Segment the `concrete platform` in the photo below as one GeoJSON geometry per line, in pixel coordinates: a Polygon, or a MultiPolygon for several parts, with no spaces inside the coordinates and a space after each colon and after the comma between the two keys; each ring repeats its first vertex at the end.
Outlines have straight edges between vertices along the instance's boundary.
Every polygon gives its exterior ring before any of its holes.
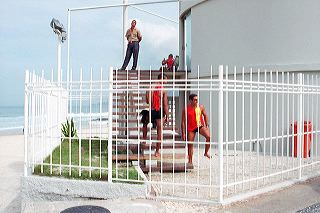
{"type": "Polygon", "coordinates": [[[86,198],[74,198],[73,200],[57,201],[40,200],[31,202],[21,202],[20,183],[20,179],[23,174],[23,135],[17,136],[0,136],[0,143],[2,148],[0,150],[0,213],[7,213],[30,212],[34,213],[41,212],[59,212],[70,207],[82,205],[95,205],[107,208],[113,213],[121,212],[295,212],[304,209],[309,206],[320,203],[320,177],[296,184],[289,187],[264,194],[239,202],[227,206],[202,204],[204,203],[166,201],[139,199],[123,199],[125,198],[106,200],[94,200],[86,198]]]}

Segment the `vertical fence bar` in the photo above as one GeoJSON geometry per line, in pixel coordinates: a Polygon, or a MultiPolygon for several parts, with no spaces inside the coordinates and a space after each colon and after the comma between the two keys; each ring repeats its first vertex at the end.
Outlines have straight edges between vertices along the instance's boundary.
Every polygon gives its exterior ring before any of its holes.
{"type": "Polygon", "coordinates": [[[29,105],[29,99],[28,86],[30,78],[30,75],[28,70],[26,70],[25,75],[25,85],[24,92],[25,90],[24,102],[24,176],[26,177],[28,174],[28,140],[29,122],[29,109],[28,111],[29,105]]]}
{"type": "MultiPolygon", "coordinates": [[[[256,142],[257,156],[256,173],[256,178],[260,177],[259,176],[260,160],[259,155],[260,157],[260,149],[259,151],[260,145],[260,119],[260,99],[260,69],[258,69],[257,78],[257,83],[258,81],[257,88],[257,122],[257,134],[256,138],[257,138],[256,142]]],[[[256,182],[256,188],[258,188],[258,179],[256,182]]]]}
{"type": "MultiPolygon", "coordinates": [[[[116,172],[115,176],[117,180],[118,178],[118,74],[117,72],[118,68],[116,68],[114,72],[114,76],[115,76],[113,80],[115,80],[114,84],[115,88],[115,126],[116,124],[115,129],[115,174],[116,172]]],[[[101,82],[101,86],[102,87],[102,84],[101,82]]],[[[101,124],[100,127],[101,129],[101,124]]],[[[103,89],[101,88],[101,90],[103,89]]],[[[102,73],[101,74],[102,76],[102,73]]],[[[101,78],[102,80],[102,77],[101,78]]],[[[102,100],[101,101],[102,103],[102,100]]],[[[101,121],[101,118],[100,119],[101,121]]]]}
{"type": "MultiPolygon", "coordinates": [[[[292,168],[294,168],[294,145],[295,137],[297,137],[296,133],[295,132],[295,112],[294,114],[295,106],[295,102],[294,104],[295,98],[295,87],[297,87],[293,84],[295,84],[294,75],[294,73],[292,73],[292,103],[292,122],[291,126],[292,132],[292,144],[291,142],[292,150],[292,154],[291,152],[292,160],[292,168]]],[[[294,169],[293,172],[294,174],[294,169]]]]}
{"type": "MultiPolygon", "coordinates": [[[[252,83],[253,79],[252,74],[253,70],[254,69],[250,68],[250,88],[249,107],[250,108],[249,113],[250,111],[249,118],[249,151],[249,179],[251,179],[251,175],[252,171],[251,167],[252,155],[252,116],[253,118],[252,113],[252,83]]],[[[249,184],[249,188],[251,191],[251,182],[253,181],[250,181],[249,184]]]]}
{"type": "Polygon", "coordinates": [[[306,102],[306,108],[305,105],[305,99],[306,99],[308,95],[306,94],[305,96],[304,91],[305,80],[305,76],[303,73],[302,78],[302,84],[300,90],[301,90],[302,98],[302,111],[301,128],[301,139],[300,144],[301,150],[300,155],[301,153],[301,175],[302,173],[304,168],[302,167],[303,165],[304,151],[305,151],[304,146],[304,139],[306,132],[304,130],[304,120],[307,119],[308,113],[308,107],[306,102]],[[306,117],[305,115],[306,113],[306,117]]]}
{"type": "MultiPolygon", "coordinates": [[[[130,144],[129,137],[130,132],[129,129],[129,110],[131,109],[127,109],[126,112],[126,134],[127,138],[126,145],[126,169],[127,167],[126,174],[128,180],[129,178],[129,142],[130,144]]],[[[126,93],[127,97],[126,101],[128,107],[129,105],[129,73],[127,68],[126,70],[126,93]]],[[[109,92],[110,94],[110,91],[109,92]]]]}
{"type": "MultiPolygon", "coordinates": [[[[72,93],[73,87],[72,83],[73,85],[72,78],[72,70],[71,68],[69,75],[70,73],[70,78],[69,76],[70,82],[70,88],[67,89],[71,90],[69,92],[69,114],[73,114],[72,113],[72,93]]],[[[69,176],[71,176],[72,172],[72,166],[71,168],[72,162],[72,149],[71,142],[72,144],[71,134],[69,134],[69,176]]],[[[52,163],[52,156],[51,158],[51,165],[52,163]]],[[[70,115],[69,116],[70,121],[71,123],[70,115]]],[[[51,134],[52,136],[52,132],[51,130],[51,134]]],[[[71,128],[71,124],[70,127],[68,128],[71,128]]],[[[71,132],[70,130],[69,132],[71,132]]]]}
{"type": "Polygon", "coordinates": [[[108,151],[108,182],[111,183],[112,183],[112,128],[113,124],[112,119],[113,98],[113,67],[110,67],[109,74],[109,92],[108,111],[108,151]]]}
{"type": "MultiPolygon", "coordinates": [[[[318,145],[317,145],[319,140],[318,137],[319,131],[318,133],[319,129],[319,121],[317,118],[315,121],[316,122],[315,124],[315,128],[316,132],[315,139],[316,141],[315,142],[316,146],[315,151],[316,149],[315,158],[316,158],[315,161],[318,161],[319,158],[318,153],[318,145]]],[[[315,81],[317,86],[316,89],[316,106],[319,106],[319,85],[320,85],[319,81],[319,77],[317,74],[315,81]]],[[[319,116],[319,110],[316,110],[316,118],[320,117],[319,116]]]]}
{"type": "Polygon", "coordinates": [[[82,161],[81,163],[82,156],[82,152],[81,148],[82,144],[82,82],[83,84],[82,77],[82,67],[80,70],[80,89],[79,106],[80,119],[79,130],[79,145],[78,149],[79,155],[79,176],[81,176],[81,171],[82,161]]]}
{"type": "MultiPolygon", "coordinates": [[[[163,83],[163,78],[164,72],[163,67],[162,65],[161,72],[161,87],[160,96],[161,94],[160,101],[161,124],[160,129],[161,134],[160,138],[160,163],[160,180],[161,178],[160,192],[162,195],[163,191],[163,126],[164,124],[163,119],[162,115],[163,116],[163,96],[164,92],[163,83]]],[[[156,146],[157,147],[159,142],[157,137],[157,142],[156,146]]],[[[158,149],[156,147],[156,153],[157,153],[158,149]]]]}
{"type": "MultiPolygon", "coordinates": [[[[311,98],[312,98],[311,109],[311,119],[310,119],[313,124],[316,119],[313,118],[315,118],[314,111],[314,101],[315,103],[314,96],[315,98],[314,91],[314,77],[312,74],[311,79],[311,83],[310,85],[312,86],[312,90],[310,92],[312,93],[311,98]]],[[[311,167],[311,172],[313,171],[314,165],[313,166],[314,159],[313,154],[314,156],[314,152],[312,144],[312,138],[314,142],[315,141],[314,137],[312,137],[314,134],[314,124],[311,125],[313,125],[311,129],[311,141],[310,146],[311,146],[310,148],[311,152],[310,154],[312,166],[311,167]]]]}
{"type": "MultiPolygon", "coordinates": [[[[152,124],[150,117],[151,119],[152,104],[153,100],[152,99],[152,69],[150,65],[149,70],[149,80],[148,78],[149,84],[149,96],[148,94],[149,102],[149,123],[147,127],[149,126],[149,170],[150,174],[149,179],[150,183],[152,180],[152,159],[151,155],[152,145],[152,130],[153,124],[150,125],[151,122],[152,124]]],[[[150,189],[151,191],[151,186],[150,189]]]]}
{"type": "MultiPolygon", "coordinates": [[[[228,182],[229,174],[229,146],[228,141],[229,143],[228,133],[229,135],[228,128],[229,130],[228,124],[229,126],[228,119],[228,88],[229,84],[228,79],[228,66],[225,67],[225,72],[226,90],[226,97],[225,101],[226,105],[225,104],[226,113],[225,111],[226,116],[225,121],[226,119],[225,126],[225,131],[226,151],[226,185],[228,185],[229,181],[228,182]]],[[[211,99],[212,81],[212,68],[211,71],[211,75],[210,94],[210,101],[211,99]]],[[[212,115],[212,111],[211,100],[210,103],[210,115],[212,115]]],[[[211,159],[213,158],[210,158],[210,179],[211,181],[211,159]]],[[[226,194],[228,197],[228,186],[226,189],[226,194]]],[[[213,131],[211,130],[210,132],[212,133],[213,131]]],[[[211,182],[210,181],[210,186],[211,186],[211,182]]],[[[210,192],[211,194],[211,189],[210,192]]]]}
{"type": "Polygon", "coordinates": [[[279,123],[279,98],[278,87],[279,81],[278,83],[279,78],[278,74],[278,70],[276,70],[276,116],[275,120],[276,124],[276,131],[275,129],[276,133],[275,132],[276,136],[276,154],[275,152],[276,156],[276,171],[274,172],[277,172],[278,168],[278,139],[279,139],[278,135],[279,131],[278,133],[279,123]]]}
{"type": "Polygon", "coordinates": [[[244,148],[244,130],[245,126],[244,119],[245,115],[244,106],[245,108],[244,97],[244,67],[242,67],[242,132],[241,136],[242,144],[242,190],[244,190],[244,181],[245,167],[244,163],[245,159],[244,148]]]}
{"type": "MultiPolygon", "coordinates": [[[[36,124],[37,122],[37,93],[36,95],[34,88],[32,91],[33,95],[32,96],[32,110],[33,108],[32,117],[32,172],[34,172],[35,158],[35,142],[37,139],[35,133],[37,131],[36,127],[37,128],[36,124]]],[[[32,83],[33,89],[36,83],[36,79],[35,72],[33,69],[32,78],[32,83]]]]}
{"type": "MultiPolygon", "coordinates": [[[[185,90],[184,95],[185,95],[184,99],[185,119],[185,140],[186,144],[185,151],[185,155],[188,155],[188,159],[189,159],[189,155],[188,136],[188,131],[187,126],[188,122],[187,109],[187,91],[188,77],[187,68],[186,66],[185,75],[185,90]],[[187,151],[188,148],[188,153],[187,151]]],[[[184,193],[186,196],[187,192],[187,177],[186,173],[187,169],[187,162],[185,161],[184,178],[184,193]]],[[[189,164],[189,161],[188,162],[189,164]]]]}
{"type": "MultiPolygon", "coordinates": [[[[281,141],[281,171],[285,170],[284,169],[284,97],[285,99],[284,94],[284,73],[282,70],[281,76],[282,80],[281,78],[282,84],[281,88],[282,98],[282,105],[281,105],[282,107],[281,114],[282,115],[281,122],[282,120],[281,125],[281,138],[282,136],[281,141]]],[[[283,180],[283,177],[284,173],[282,173],[281,176],[281,180],[283,180]]]]}
{"type": "MultiPolygon", "coordinates": [[[[53,118],[54,116],[51,112],[50,114],[50,147],[53,147],[53,118]]],[[[53,171],[52,160],[52,151],[50,154],[50,173],[51,175],[53,171]]],[[[51,71],[51,82],[53,82],[53,68],[51,71]]],[[[48,104],[48,108],[50,105],[51,109],[52,109],[52,108],[51,104],[48,104]]],[[[51,89],[50,94],[51,96],[53,91],[51,89]]]]}
{"type": "Polygon", "coordinates": [[[263,143],[263,178],[263,185],[265,185],[265,165],[266,149],[266,123],[267,125],[266,118],[266,108],[267,102],[266,104],[267,98],[267,72],[265,69],[264,74],[264,111],[264,116],[263,121],[264,125],[263,136],[264,136],[263,143]]]}
{"type": "MultiPolygon", "coordinates": [[[[310,104],[312,99],[312,83],[311,85],[312,75],[311,77],[308,73],[307,78],[307,88],[308,96],[307,107],[308,111],[307,118],[305,120],[307,121],[306,125],[307,129],[307,133],[306,138],[307,138],[306,142],[307,144],[306,146],[307,150],[305,151],[307,156],[307,162],[310,162],[311,160],[311,156],[312,150],[309,146],[309,141],[310,143],[309,136],[310,135],[312,130],[309,130],[309,122],[311,122],[312,118],[312,104],[310,104]],[[310,152],[310,156],[309,155],[310,152]],[[310,151],[309,150],[310,148],[310,151]]],[[[310,167],[309,165],[309,169],[313,168],[312,167],[312,163],[310,167]]],[[[306,85],[305,83],[304,85],[306,85]]],[[[311,169],[310,171],[312,171],[311,169]]]]}
{"type": "Polygon", "coordinates": [[[91,177],[92,169],[92,138],[92,71],[93,71],[91,66],[90,73],[90,81],[89,98],[89,112],[90,110],[89,119],[90,123],[89,128],[89,177],[91,177]]]}
{"type": "Polygon", "coordinates": [[[223,123],[223,111],[224,113],[223,105],[224,107],[223,100],[223,70],[224,68],[221,64],[219,67],[219,98],[218,117],[219,121],[218,124],[219,132],[218,136],[219,152],[219,202],[222,203],[223,201],[223,130],[224,132],[223,123]]]}
{"type": "Polygon", "coordinates": [[[303,123],[302,125],[303,119],[302,121],[303,113],[303,95],[302,91],[303,87],[303,77],[302,73],[299,73],[298,76],[299,93],[299,97],[298,120],[298,131],[297,129],[298,137],[297,155],[299,156],[299,169],[298,178],[301,179],[302,175],[302,157],[301,159],[302,148],[301,143],[303,131],[303,123]]]}
{"type": "MultiPolygon", "coordinates": [[[[269,174],[273,173],[272,172],[272,151],[273,145],[272,147],[273,139],[273,107],[273,76],[272,69],[270,72],[270,104],[270,138],[269,144],[270,152],[270,169],[269,174]]],[[[271,183],[271,181],[272,177],[269,178],[269,183],[271,183]]]]}
{"type": "MultiPolygon", "coordinates": [[[[35,144],[36,138],[35,133],[37,129],[36,128],[37,107],[37,96],[34,89],[33,91],[32,89],[32,101],[31,99],[32,105],[31,103],[32,109],[32,131],[31,129],[32,135],[32,172],[34,172],[35,158],[35,144]]],[[[33,89],[36,83],[36,80],[35,71],[33,69],[31,84],[32,82],[33,89]]]]}
{"type": "MultiPolygon", "coordinates": [[[[43,173],[43,166],[45,155],[45,147],[46,143],[44,146],[44,131],[47,131],[44,129],[46,129],[44,125],[44,97],[43,93],[41,93],[40,100],[40,123],[41,127],[40,128],[40,132],[41,138],[40,136],[41,144],[41,173],[43,173]]],[[[44,72],[42,69],[42,72],[40,80],[40,84],[43,89],[44,85],[44,72]]],[[[59,72],[60,74],[60,71],[59,72]]]]}
{"type": "MultiPolygon", "coordinates": [[[[237,132],[237,128],[236,130],[237,124],[237,109],[236,105],[237,107],[236,101],[237,103],[237,99],[236,95],[237,95],[236,89],[237,91],[236,85],[237,87],[236,78],[236,67],[234,67],[234,107],[233,105],[234,111],[234,128],[233,126],[234,134],[234,184],[237,180],[237,179],[236,170],[237,172],[236,161],[237,163],[236,159],[237,143],[236,145],[237,138],[236,134],[237,132]]],[[[237,185],[235,183],[234,188],[234,192],[236,192],[236,187],[237,185]]]]}
{"type": "MultiPolygon", "coordinates": [[[[100,73],[100,89],[99,106],[100,117],[99,128],[99,176],[101,179],[102,175],[102,143],[102,106],[103,100],[102,96],[103,88],[103,69],[101,66],[100,73]]],[[[109,124],[109,121],[108,122],[109,124]]]]}
{"type": "MultiPolygon", "coordinates": [[[[200,178],[200,130],[198,126],[197,143],[198,160],[197,171],[197,183],[199,186],[200,182],[199,180],[200,178]]],[[[197,87],[198,103],[198,107],[200,107],[200,76],[200,69],[198,64],[197,69],[197,87]]],[[[197,197],[199,197],[199,187],[196,188],[197,193],[197,197]]],[[[194,145],[195,144],[191,145],[194,146],[194,145]]],[[[192,142],[193,144],[193,141],[192,142]]]]}
{"type": "MultiPolygon", "coordinates": [[[[290,102],[290,86],[289,88],[290,80],[290,75],[288,71],[287,73],[287,92],[286,90],[287,94],[287,165],[286,165],[288,170],[289,166],[289,154],[290,138],[290,106],[289,108],[290,102]]],[[[287,178],[289,178],[289,172],[287,172],[287,178]]]]}
{"type": "MultiPolygon", "coordinates": [[[[62,173],[62,143],[60,131],[61,119],[61,99],[62,93],[61,95],[62,89],[61,79],[58,79],[58,100],[57,121],[57,130],[58,134],[57,137],[59,137],[59,156],[59,175],[63,174],[62,173]]],[[[59,76],[58,78],[61,78],[60,73],[59,76]]],[[[59,74],[60,72],[60,70],[58,70],[59,74]]]]}
{"type": "MultiPolygon", "coordinates": [[[[137,99],[137,104],[138,106],[137,105],[138,110],[137,112],[138,116],[140,112],[140,78],[141,80],[140,66],[138,69],[138,74],[137,83],[138,87],[137,90],[138,94],[137,99]]],[[[138,148],[137,147],[138,152],[137,150],[138,156],[138,166],[140,166],[140,143],[141,145],[140,134],[141,134],[140,130],[139,115],[138,117],[137,115],[137,120],[138,134],[137,138],[138,142],[137,146],[138,148]]],[[[138,180],[140,180],[140,175],[138,175],[138,180]]]]}
{"type": "MultiPolygon", "coordinates": [[[[212,92],[213,76],[213,68],[211,64],[210,69],[210,92],[209,101],[210,111],[209,113],[211,117],[210,121],[212,121],[212,92]]],[[[210,169],[209,171],[210,175],[209,179],[210,189],[210,198],[212,195],[212,157],[210,157],[210,169]]],[[[213,155],[213,151],[212,136],[210,138],[210,155],[213,155]]],[[[214,132],[213,131],[212,128],[213,128],[211,124],[210,127],[210,133],[214,132]]]]}
{"type": "Polygon", "coordinates": [[[173,194],[175,194],[175,152],[176,134],[176,127],[175,123],[176,121],[175,116],[176,118],[175,110],[176,112],[175,99],[175,81],[176,69],[174,65],[173,68],[173,80],[172,84],[173,90],[172,94],[173,92],[172,111],[172,120],[173,136],[173,180],[172,184],[173,186],[172,191],[173,189],[173,194]]]}

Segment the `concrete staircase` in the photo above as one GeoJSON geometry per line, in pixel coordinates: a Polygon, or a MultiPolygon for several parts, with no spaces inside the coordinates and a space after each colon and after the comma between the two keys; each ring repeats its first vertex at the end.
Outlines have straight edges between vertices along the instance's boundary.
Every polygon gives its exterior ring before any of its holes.
{"type": "MultiPolygon", "coordinates": [[[[113,137],[117,142],[117,146],[114,146],[114,149],[126,151],[130,148],[130,154],[123,154],[113,155],[113,160],[122,161],[139,161],[141,170],[146,173],[151,171],[174,172],[182,172],[188,169],[193,169],[192,165],[185,164],[186,158],[186,153],[185,144],[182,140],[179,133],[180,125],[180,116],[182,109],[178,103],[182,102],[178,94],[180,92],[175,92],[175,98],[169,91],[169,121],[167,125],[163,127],[163,143],[162,143],[159,157],[154,157],[156,143],[149,140],[156,140],[157,136],[156,129],[148,129],[147,140],[143,140],[142,125],[140,121],[139,113],[144,109],[149,110],[149,106],[146,102],[146,91],[151,88],[156,84],[157,78],[160,73],[158,70],[144,70],[136,71],[114,70],[113,77],[114,82],[113,105],[114,111],[113,111],[115,127],[112,128],[117,134],[113,137]]],[[[185,79],[185,72],[175,72],[174,79],[185,79]]],[[[173,79],[173,72],[167,72],[164,74],[168,75],[169,79],[173,79]]],[[[176,84],[181,87],[185,86],[185,82],[180,82],[176,84]]]]}

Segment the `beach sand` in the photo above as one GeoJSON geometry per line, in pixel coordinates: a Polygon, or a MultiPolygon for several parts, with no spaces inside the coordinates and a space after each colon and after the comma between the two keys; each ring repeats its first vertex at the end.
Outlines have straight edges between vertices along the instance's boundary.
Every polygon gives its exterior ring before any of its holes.
{"type": "Polygon", "coordinates": [[[1,146],[0,153],[0,212],[4,212],[8,213],[13,212],[20,212],[21,207],[20,184],[20,179],[23,174],[24,150],[24,139],[23,135],[11,135],[9,136],[0,136],[0,142],[1,146]]]}

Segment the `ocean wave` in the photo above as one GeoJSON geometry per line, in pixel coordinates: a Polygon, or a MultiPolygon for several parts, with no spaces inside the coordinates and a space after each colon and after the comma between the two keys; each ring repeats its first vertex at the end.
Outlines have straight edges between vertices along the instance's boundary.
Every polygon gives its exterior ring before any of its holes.
{"type": "Polygon", "coordinates": [[[0,117],[0,129],[12,128],[16,128],[20,127],[24,125],[24,116],[20,116],[16,117],[0,117]]]}

